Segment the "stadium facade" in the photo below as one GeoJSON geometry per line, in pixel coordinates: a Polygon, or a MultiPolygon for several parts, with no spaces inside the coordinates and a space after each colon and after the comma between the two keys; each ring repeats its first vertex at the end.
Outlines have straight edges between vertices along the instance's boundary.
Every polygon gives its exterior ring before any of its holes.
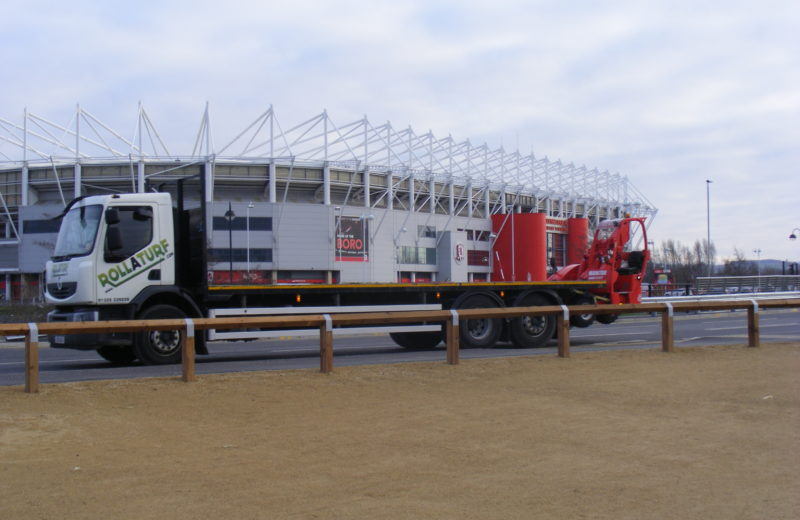
{"type": "Polygon", "coordinates": [[[0,297],[10,300],[27,300],[40,298],[41,272],[54,247],[61,212],[69,201],[79,196],[152,190],[171,181],[204,173],[204,197],[212,210],[207,224],[213,231],[209,258],[218,271],[235,270],[261,282],[423,281],[456,279],[455,268],[463,271],[457,276],[470,281],[488,280],[492,271],[492,215],[525,212],[546,214],[548,264],[557,267],[566,263],[566,230],[569,219],[584,218],[593,226],[603,219],[629,215],[653,218],[657,211],[624,175],[513,151],[414,131],[412,127],[396,128],[389,122],[375,126],[366,117],[338,126],[325,111],[294,126],[283,126],[271,106],[223,146],[215,146],[208,105],[203,113],[189,153],[174,154],[141,104],[128,138],[79,106],[67,124],[58,124],[26,110],[19,118],[0,118],[0,297]],[[461,267],[445,260],[454,239],[466,244],[466,260],[461,267]]]}

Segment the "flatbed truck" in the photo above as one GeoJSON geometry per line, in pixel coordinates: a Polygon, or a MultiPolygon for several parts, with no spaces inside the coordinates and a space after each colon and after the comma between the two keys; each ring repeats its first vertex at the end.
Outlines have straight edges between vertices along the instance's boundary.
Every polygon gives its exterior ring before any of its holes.
{"type": "MultiPolygon", "coordinates": [[[[209,221],[203,194],[191,200],[187,195],[190,186],[203,188],[202,173],[199,179],[181,179],[154,192],[86,196],[72,201],[65,208],[53,257],[46,265],[46,300],[55,307],[47,320],[72,322],[127,319],[193,318],[237,315],[336,312],[358,309],[463,309],[637,301],[641,292],[640,281],[648,256],[647,249],[630,253],[630,226],[644,220],[627,218],[602,223],[592,248],[602,246],[603,252],[590,250],[584,263],[564,268],[548,280],[405,283],[260,283],[249,280],[244,283],[221,283],[208,271],[209,221]]],[[[112,363],[170,364],[181,360],[181,330],[127,333],[83,334],[50,337],[51,347],[94,350],[112,363]]],[[[461,347],[490,347],[502,340],[521,347],[540,347],[555,335],[555,319],[549,316],[508,319],[470,319],[461,324],[461,347]]],[[[405,348],[433,348],[443,340],[441,325],[423,324],[385,329],[396,343],[405,348]]],[[[196,341],[197,353],[208,354],[207,339],[254,339],[268,336],[267,331],[247,330],[225,334],[212,332],[196,341]]],[[[595,320],[592,315],[572,316],[573,326],[587,327],[595,320]]],[[[611,322],[611,315],[597,315],[598,321],[611,322]]]]}

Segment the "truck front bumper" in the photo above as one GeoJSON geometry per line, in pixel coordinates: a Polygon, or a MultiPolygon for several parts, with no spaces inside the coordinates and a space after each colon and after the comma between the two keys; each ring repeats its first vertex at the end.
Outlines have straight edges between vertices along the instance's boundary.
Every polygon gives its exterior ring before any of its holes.
{"type": "MultiPolygon", "coordinates": [[[[51,348],[63,348],[81,350],[94,350],[104,346],[132,346],[132,333],[92,333],[90,334],[80,334],[48,335],[51,348]]],[[[117,313],[110,313],[105,309],[87,307],[64,310],[57,309],[47,314],[47,322],[91,322],[116,319],[125,319],[117,313]]]]}

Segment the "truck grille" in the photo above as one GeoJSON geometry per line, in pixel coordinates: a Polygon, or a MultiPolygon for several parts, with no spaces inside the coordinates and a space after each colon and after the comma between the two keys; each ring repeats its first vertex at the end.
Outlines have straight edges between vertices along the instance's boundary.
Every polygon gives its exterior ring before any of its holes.
{"type": "Polygon", "coordinates": [[[77,287],[77,282],[64,282],[60,284],[55,283],[51,283],[47,284],[47,291],[51,296],[55,298],[62,299],[67,298],[75,294],[77,287]]]}

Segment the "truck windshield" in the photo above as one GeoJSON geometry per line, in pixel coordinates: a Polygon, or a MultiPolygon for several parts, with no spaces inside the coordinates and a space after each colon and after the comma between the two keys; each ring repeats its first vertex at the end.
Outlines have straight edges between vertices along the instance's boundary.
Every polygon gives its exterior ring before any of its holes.
{"type": "Polygon", "coordinates": [[[64,217],[57,238],[53,260],[64,260],[72,257],[88,255],[92,250],[102,214],[102,205],[89,205],[71,209],[64,217]]]}

